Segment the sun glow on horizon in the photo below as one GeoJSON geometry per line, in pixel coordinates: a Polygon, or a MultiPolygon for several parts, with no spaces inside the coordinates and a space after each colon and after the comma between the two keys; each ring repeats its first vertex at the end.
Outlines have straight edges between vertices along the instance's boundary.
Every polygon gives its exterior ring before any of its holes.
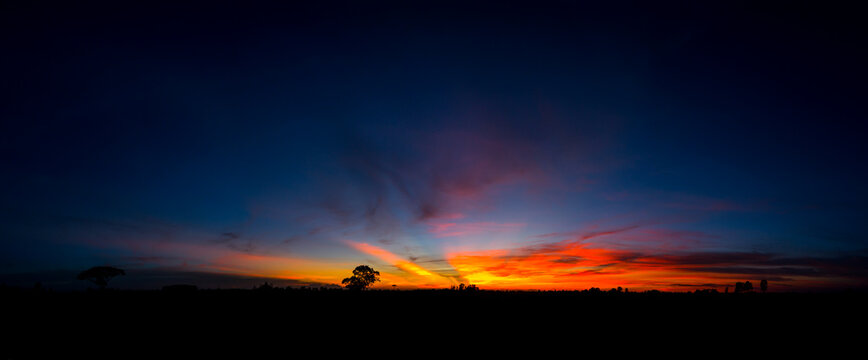
{"type": "Polygon", "coordinates": [[[347,240],[345,243],[356,250],[366,254],[374,256],[380,260],[403,271],[403,275],[397,278],[390,277],[395,285],[409,285],[428,288],[445,287],[454,285],[454,281],[449,277],[427,269],[410,261],[406,260],[395,254],[389,251],[370,244],[347,240]],[[397,279],[403,279],[405,283],[396,282],[397,279]]]}

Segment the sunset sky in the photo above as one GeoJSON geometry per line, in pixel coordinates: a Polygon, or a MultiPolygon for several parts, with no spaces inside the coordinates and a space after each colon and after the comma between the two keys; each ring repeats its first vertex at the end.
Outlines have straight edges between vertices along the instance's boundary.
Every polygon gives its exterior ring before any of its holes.
{"type": "Polygon", "coordinates": [[[239,279],[280,279],[284,285],[337,284],[361,263],[381,272],[380,288],[439,288],[470,282],[484,289],[583,289],[591,287],[686,291],[768,280],[772,291],[860,288],[868,287],[868,124],[868,48],[863,21],[853,9],[727,2],[619,2],[605,6],[563,1],[522,2],[502,1],[187,3],[132,5],[128,2],[60,5],[35,1],[8,1],[0,7],[0,280],[10,284],[38,281],[61,288],[81,283],[59,275],[102,264],[124,268],[129,275],[111,284],[120,287],[157,287],[178,281],[233,288],[239,279]]]}

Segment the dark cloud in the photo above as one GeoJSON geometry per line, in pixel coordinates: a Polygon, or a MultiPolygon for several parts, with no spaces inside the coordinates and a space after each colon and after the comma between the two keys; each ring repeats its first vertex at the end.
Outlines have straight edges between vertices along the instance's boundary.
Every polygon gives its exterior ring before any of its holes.
{"type": "Polygon", "coordinates": [[[319,234],[320,234],[326,229],[323,227],[315,227],[310,229],[303,235],[294,235],[287,238],[281,241],[282,244],[288,244],[296,242],[302,240],[311,240],[317,238],[319,234]]]}
{"type": "Polygon", "coordinates": [[[249,253],[253,253],[257,248],[257,246],[252,239],[243,240],[241,234],[234,232],[225,232],[221,233],[220,237],[212,241],[215,243],[224,245],[230,249],[242,252],[249,253]]]}
{"type": "Polygon", "coordinates": [[[760,264],[765,263],[774,259],[775,255],[768,253],[746,252],[698,252],[694,253],[651,255],[646,255],[635,258],[635,261],[647,264],[673,264],[685,266],[692,265],[727,265],[750,264],[760,264]]]}
{"type": "Polygon", "coordinates": [[[833,274],[828,273],[824,274],[820,271],[814,268],[775,267],[765,268],[738,266],[733,266],[731,267],[698,267],[690,268],[690,271],[699,272],[704,272],[724,274],[755,275],[780,275],[803,276],[815,277],[820,276],[829,276],[833,274]]]}
{"type": "Polygon", "coordinates": [[[565,256],[557,259],[551,260],[551,262],[566,264],[573,264],[579,262],[583,260],[583,258],[575,256],[565,256]]]}
{"type": "Polygon", "coordinates": [[[255,251],[257,247],[251,239],[245,242],[233,242],[226,245],[231,249],[238,251],[247,253],[251,253],[255,251]]]}
{"type": "Polygon", "coordinates": [[[118,258],[120,261],[126,263],[131,263],[136,265],[147,264],[157,264],[169,262],[178,260],[178,257],[170,256],[126,256],[118,258]]]}
{"type": "Polygon", "coordinates": [[[868,256],[849,256],[789,257],[783,254],[761,253],[744,253],[740,252],[720,253],[708,252],[702,253],[671,255],[647,255],[634,261],[638,263],[666,265],[693,272],[727,274],[750,276],[760,276],[768,280],[789,281],[796,277],[823,279],[832,277],[845,278],[862,285],[868,284],[868,256]]]}
{"type": "Polygon", "coordinates": [[[661,255],[653,255],[649,254],[632,259],[632,262],[648,265],[668,265],[681,267],[691,271],[736,274],[767,275],[822,277],[833,276],[860,278],[868,279],[868,256],[851,255],[805,257],[792,257],[781,254],[750,252],[703,252],[696,253],[661,255]]]}
{"type": "Polygon", "coordinates": [[[534,238],[543,239],[565,239],[577,241],[582,241],[604,236],[628,232],[644,226],[640,224],[634,224],[620,227],[613,227],[608,229],[598,230],[593,228],[599,227],[596,225],[592,226],[591,229],[571,231],[567,232],[558,232],[542,234],[534,236],[534,238]]]}
{"type": "Polygon", "coordinates": [[[718,284],[714,283],[692,284],[686,284],[674,283],[676,284],[671,284],[671,286],[684,287],[707,287],[711,288],[724,287],[731,285],[732,284],[718,284]]]}
{"type": "Polygon", "coordinates": [[[641,264],[650,265],[672,266],[689,271],[709,273],[777,276],[789,278],[797,276],[821,278],[830,277],[842,277],[856,279],[862,282],[868,282],[868,256],[828,256],[806,257],[792,257],[781,254],[749,252],[702,252],[698,253],[659,255],[647,255],[636,258],[630,261],[641,264]]]}
{"type": "Polygon", "coordinates": [[[230,242],[238,239],[242,236],[240,234],[232,232],[225,232],[223,233],[222,233],[220,238],[215,241],[220,242],[230,242]]]}
{"type": "Polygon", "coordinates": [[[602,231],[593,231],[585,233],[578,236],[579,240],[586,240],[601,236],[611,235],[625,232],[636,229],[640,227],[640,225],[632,225],[630,226],[602,231]]]}

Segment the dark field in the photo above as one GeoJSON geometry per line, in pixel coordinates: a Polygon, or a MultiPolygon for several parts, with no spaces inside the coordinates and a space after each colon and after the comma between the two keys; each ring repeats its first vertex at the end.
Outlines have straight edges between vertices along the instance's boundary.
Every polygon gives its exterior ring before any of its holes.
{"type": "Polygon", "coordinates": [[[79,344],[97,343],[101,346],[130,346],[151,349],[177,345],[233,347],[242,344],[271,344],[276,341],[284,346],[336,346],[341,343],[368,342],[379,347],[396,341],[424,343],[447,341],[487,344],[484,339],[498,338],[502,345],[527,346],[551,341],[562,347],[578,341],[587,346],[595,346],[594,339],[609,341],[621,338],[633,341],[687,341],[713,343],[725,348],[730,341],[756,345],[772,338],[785,339],[789,345],[814,346],[833,342],[848,346],[859,344],[864,336],[866,296],[862,293],[826,293],[812,294],[778,293],[716,294],[660,293],[518,292],[485,291],[465,292],[442,290],[394,291],[295,290],[274,289],[270,290],[126,291],[50,292],[4,291],[5,328],[15,330],[10,347],[14,352],[27,351],[33,342],[79,344]]]}

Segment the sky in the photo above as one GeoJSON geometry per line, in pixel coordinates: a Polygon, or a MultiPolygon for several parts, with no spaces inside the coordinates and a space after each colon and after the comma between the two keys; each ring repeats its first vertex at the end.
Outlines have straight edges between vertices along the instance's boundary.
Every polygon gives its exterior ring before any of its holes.
{"type": "Polygon", "coordinates": [[[444,288],[466,283],[485,289],[609,289],[686,291],[768,280],[770,291],[836,290],[868,287],[868,150],[865,146],[868,43],[860,13],[843,4],[726,2],[423,1],[419,2],[88,2],[84,4],[6,0],[0,6],[0,276],[6,284],[41,282],[58,288],[83,286],[73,274],[95,265],[125,268],[128,275],[110,283],[118,287],[155,287],[180,282],[212,287],[244,287],[267,278],[285,285],[337,285],[359,264],[368,264],[381,273],[377,288],[444,288]]]}

